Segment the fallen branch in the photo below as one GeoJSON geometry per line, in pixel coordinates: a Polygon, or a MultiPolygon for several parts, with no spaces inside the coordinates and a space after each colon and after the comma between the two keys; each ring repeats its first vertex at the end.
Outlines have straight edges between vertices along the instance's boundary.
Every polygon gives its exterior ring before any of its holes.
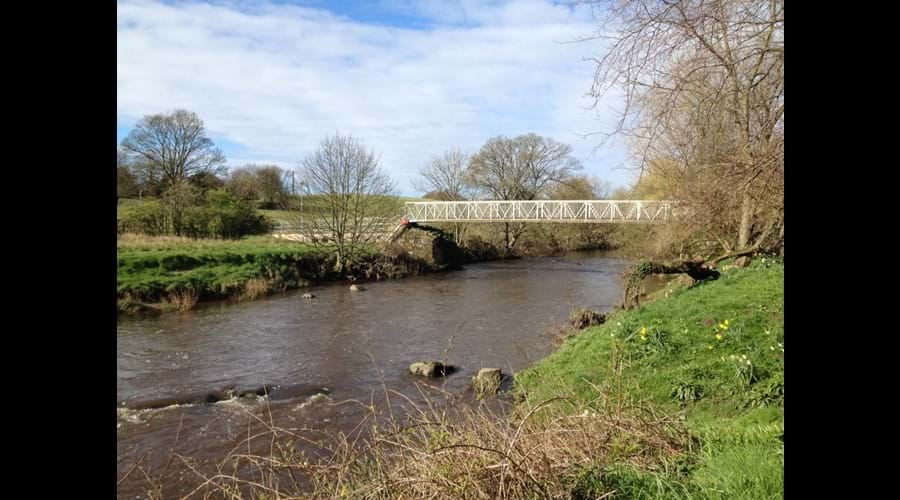
{"type": "Polygon", "coordinates": [[[776,226],[776,224],[773,220],[766,228],[758,238],[754,244],[743,249],[728,252],[716,258],[709,261],[708,262],[712,267],[719,262],[726,259],[734,257],[739,257],[747,255],[751,255],[757,253],[761,247],[763,242],[767,239],[769,235],[776,226]]]}

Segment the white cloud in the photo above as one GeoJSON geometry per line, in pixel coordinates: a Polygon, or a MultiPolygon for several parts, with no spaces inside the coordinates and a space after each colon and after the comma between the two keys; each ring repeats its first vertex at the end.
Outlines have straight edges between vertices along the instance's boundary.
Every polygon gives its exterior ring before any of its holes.
{"type": "Polygon", "coordinates": [[[324,136],[338,131],[353,134],[381,154],[382,162],[407,194],[420,164],[431,155],[455,145],[474,152],[489,137],[534,132],[573,144],[588,173],[622,184],[631,176],[613,168],[623,159],[621,148],[601,150],[594,158],[588,158],[598,139],[582,140],[573,132],[594,132],[612,124],[611,114],[599,121],[584,93],[589,89],[594,65],[582,59],[600,50],[596,43],[566,43],[595,29],[586,13],[538,0],[491,5],[468,1],[407,3],[401,0],[390,0],[392,8],[415,8],[416,14],[434,21],[432,29],[421,30],[366,24],[317,9],[260,2],[248,6],[122,1],[117,6],[117,102],[119,125],[130,126],[143,115],[181,107],[198,112],[213,135],[241,145],[240,158],[229,158],[233,166],[249,160],[290,166],[311,151],[324,136]]]}

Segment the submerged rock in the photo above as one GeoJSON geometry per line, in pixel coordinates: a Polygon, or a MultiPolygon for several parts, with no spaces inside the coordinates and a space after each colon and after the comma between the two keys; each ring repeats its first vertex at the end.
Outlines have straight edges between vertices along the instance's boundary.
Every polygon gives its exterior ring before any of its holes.
{"type": "Polygon", "coordinates": [[[354,284],[350,286],[350,291],[356,292],[365,290],[365,288],[361,286],[354,284]]]}
{"type": "Polygon", "coordinates": [[[673,283],[680,285],[691,286],[695,284],[696,280],[687,274],[683,273],[678,275],[678,277],[673,280],[673,283]]]}
{"type": "Polygon", "coordinates": [[[495,394],[499,391],[502,379],[502,373],[500,368],[482,368],[473,378],[473,388],[476,394],[480,395],[495,394]]]}
{"type": "Polygon", "coordinates": [[[306,299],[311,299],[317,297],[313,294],[309,293],[305,293],[301,295],[301,298],[306,299]]]}
{"type": "Polygon", "coordinates": [[[454,366],[435,361],[430,362],[420,362],[412,363],[409,368],[412,374],[428,377],[442,377],[451,374],[457,370],[454,366]]]}
{"type": "Polygon", "coordinates": [[[254,399],[260,396],[266,396],[270,394],[275,387],[267,384],[257,388],[255,388],[237,391],[237,397],[241,398],[254,399]]]}

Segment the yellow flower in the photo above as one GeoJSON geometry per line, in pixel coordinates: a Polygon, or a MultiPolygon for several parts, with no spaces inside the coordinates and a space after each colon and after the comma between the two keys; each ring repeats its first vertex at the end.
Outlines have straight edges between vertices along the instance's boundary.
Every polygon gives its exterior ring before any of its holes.
{"type": "Polygon", "coordinates": [[[349,495],[349,491],[346,485],[343,485],[341,490],[340,492],[340,496],[343,498],[348,496],[349,495]]]}
{"type": "Polygon", "coordinates": [[[714,349],[713,345],[708,345],[708,349],[710,350],[714,349]]]}
{"type": "Polygon", "coordinates": [[[715,336],[716,339],[720,341],[724,338],[723,337],[721,334],[717,333],[715,336]]]}
{"type": "Polygon", "coordinates": [[[640,331],[641,336],[646,335],[647,331],[647,329],[646,327],[642,327],[640,331]]]}

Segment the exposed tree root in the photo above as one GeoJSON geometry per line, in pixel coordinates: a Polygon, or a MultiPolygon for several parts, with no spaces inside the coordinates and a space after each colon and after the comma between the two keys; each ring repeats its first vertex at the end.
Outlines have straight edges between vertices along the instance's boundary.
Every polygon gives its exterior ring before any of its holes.
{"type": "Polygon", "coordinates": [[[703,261],[695,260],[691,261],[669,262],[661,262],[643,261],[624,273],[625,285],[622,309],[632,309],[639,306],[640,284],[645,277],[654,274],[685,274],[698,281],[708,279],[717,279],[721,274],[714,269],[714,265],[703,261]]]}

